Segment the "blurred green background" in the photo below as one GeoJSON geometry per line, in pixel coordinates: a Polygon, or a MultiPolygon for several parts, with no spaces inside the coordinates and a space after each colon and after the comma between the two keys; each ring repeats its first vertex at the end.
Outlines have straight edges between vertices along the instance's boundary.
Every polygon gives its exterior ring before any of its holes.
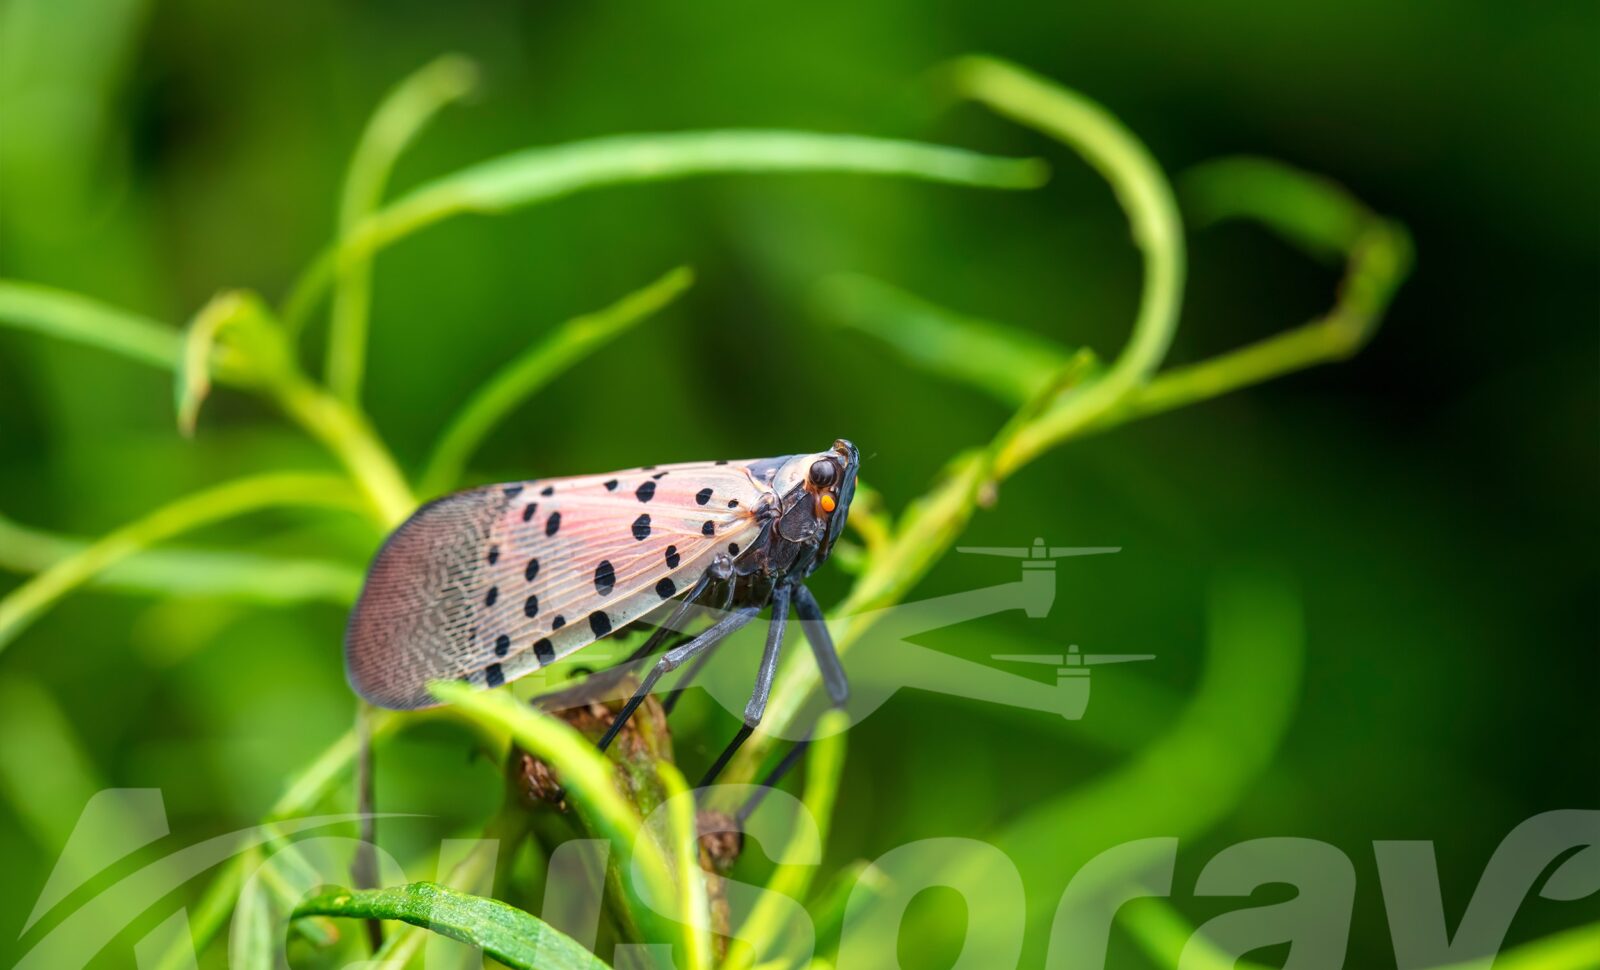
{"type": "MultiPolygon", "coordinates": [[[[1086,93],[1120,116],[1172,175],[1214,156],[1248,151],[1327,175],[1414,234],[1418,263],[1373,342],[1356,358],[1070,444],[1019,473],[964,534],[967,544],[1115,544],[1124,554],[1062,566],[1061,595],[1048,620],[999,617],[929,635],[926,645],[975,660],[1015,648],[1158,653],[1158,662],[1100,671],[1085,723],[906,691],[854,730],[827,869],[928,836],[990,837],[1037,803],[1094,784],[1177,718],[1205,668],[1206,594],[1220,569],[1261,563],[1292,579],[1304,602],[1306,658],[1292,713],[1270,765],[1247,779],[1227,814],[1182,843],[1173,901],[1193,923],[1240,904],[1191,898],[1194,877],[1217,850],[1252,837],[1322,838],[1350,855],[1358,876],[1350,964],[1394,965],[1370,843],[1375,839],[1435,839],[1451,926],[1499,841],[1536,812],[1597,804],[1600,425],[1600,9],[1591,4],[869,4],[351,4],[8,0],[0,14],[0,275],[76,290],[178,325],[220,288],[250,286],[276,299],[332,234],[341,175],[368,115],[393,83],[443,52],[463,52],[483,69],[478,95],[441,115],[396,169],[395,188],[524,146],[623,132],[752,125],[869,133],[1049,159],[1055,174],[1042,191],[1002,193],[855,176],[735,176],[606,190],[495,218],[458,218],[379,256],[366,404],[403,463],[414,468],[460,400],[538,334],[687,262],[698,282],[670,309],[562,377],[502,428],[472,466],[483,481],[576,473],[655,462],[789,453],[850,436],[868,457],[862,472],[896,509],[920,492],[953,452],[989,440],[1008,412],[983,394],[926,375],[816,309],[817,283],[836,271],[869,273],[940,304],[1113,354],[1135,310],[1141,268],[1122,215],[1100,179],[1055,144],[969,106],[946,111],[927,86],[928,70],[961,52],[992,51],[1086,93]]],[[[253,822],[302,764],[348,727],[353,706],[338,652],[344,612],[332,603],[290,608],[88,591],[65,602],[0,655],[0,681],[46,690],[97,784],[159,788],[183,844],[253,822]]],[[[170,377],[96,351],[0,329],[0,515],[61,534],[95,536],[189,490],[263,467],[323,467],[327,457],[254,398],[218,391],[191,441],[174,431],[170,377]]],[[[1331,305],[1338,275],[1243,224],[1190,236],[1190,282],[1171,362],[1197,359],[1295,325],[1331,305]]],[[[457,731],[420,729],[383,750],[379,801],[439,818],[385,835],[402,859],[491,811],[499,778],[457,731]]],[[[78,810],[18,751],[54,731],[12,715],[0,825],[0,954],[10,949],[78,810]]],[[[375,539],[343,518],[257,515],[192,540],[361,561],[375,539]]],[[[952,555],[916,591],[922,597],[1004,580],[1011,567],[952,555]]],[[[1576,905],[1530,899],[1511,928],[1513,943],[1576,924],[1576,905]]],[[[950,922],[901,946],[907,966],[948,966],[961,938],[950,922]]],[[[824,605],[842,597],[849,577],[830,567],[814,583],[824,605]]],[[[1063,852],[1059,880],[1027,888],[1052,901],[1077,863],[1063,852]]],[[[953,904],[933,893],[912,906],[924,924],[953,904]]],[[[1148,966],[1137,947],[1117,938],[1113,965],[1148,966]]],[[[1235,710],[1242,736],[1270,719],[1248,703],[1235,710]]],[[[733,724],[723,717],[702,734],[714,749],[733,724]]]]}

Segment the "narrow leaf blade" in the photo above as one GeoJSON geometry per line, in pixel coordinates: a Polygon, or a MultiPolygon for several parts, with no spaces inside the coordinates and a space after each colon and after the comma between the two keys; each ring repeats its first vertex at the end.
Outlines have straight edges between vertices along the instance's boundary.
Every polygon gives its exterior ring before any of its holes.
{"type": "Polygon", "coordinates": [[[1044,338],[1001,323],[961,314],[926,301],[900,289],[868,277],[850,274],[832,277],[819,288],[818,299],[823,313],[831,320],[881,340],[911,364],[936,375],[980,389],[1005,404],[1016,406],[1030,401],[1068,361],[1071,352],[1044,338]]]}
{"type": "Polygon", "coordinates": [[[151,319],[80,295],[39,285],[15,281],[0,281],[0,324],[47,335],[113,352],[145,364],[170,369],[176,368],[180,357],[181,337],[174,329],[151,319]]]}
{"type": "Polygon", "coordinates": [[[688,267],[678,267],[645,287],[596,312],[568,320],[502,368],[474,394],[442,434],[422,479],[421,492],[431,495],[446,491],[456,484],[468,460],[496,425],[520,404],[566,370],[665,307],[691,285],[694,276],[688,267]]]}
{"type": "Polygon", "coordinates": [[[523,970],[609,970],[608,965],[571,939],[532,915],[497,900],[461,893],[429,881],[397,887],[357,892],[339,891],[324,893],[302,902],[294,911],[293,917],[326,916],[359,919],[398,920],[477,947],[507,966],[523,970]]]}

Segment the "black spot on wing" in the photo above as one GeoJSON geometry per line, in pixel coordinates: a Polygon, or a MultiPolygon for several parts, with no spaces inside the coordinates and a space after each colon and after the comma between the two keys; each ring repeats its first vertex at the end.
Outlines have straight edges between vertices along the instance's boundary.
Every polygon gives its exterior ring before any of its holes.
{"type": "Polygon", "coordinates": [[[713,492],[713,488],[707,487],[696,493],[695,500],[698,505],[706,505],[712,496],[713,492]]]}
{"type": "Polygon", "coordinates": [[[524,574],[527,581],[532,582],[538,574],[540,569],[540,564],[538,558],[530,558],[525,568],[524,574]]]}
{"type": "Polygon", "coordinates": [[[702,534],[709,537],[714,535],[715,529],[715,525],[712,520],[708,520],[703,523],[701,530],[702,534]]]}
{"type": "Polygon", "coordinates": [[[529,503],[524,507],[522,515],[522,522],[529,522],[537,510],[537,503],[529,503]]]}
{"type": "Polygon", "coordinates": [[[502,634],[497,637],[494,649],[496,656],[505,657],[509,651],[511,642],[509,636],[502,634]]]}
{"type": "Polygon", "coordinates": [[[609,595],[614,589],[616,577],[613,565],[609,560],[602,560],[596,568],[594,579],[595,588],[601,596],[609,595]]]}
{"type": "Polygon", "coordinates": [[[666,563],[669,568],[676,569],[680,562],[680,557],[676,545],[669,545],[666,550],[665,555],[665,559],[666,563]]]}
{"type": "Polygon", "coordinates": [[[485,598],[485,607],[493,607],[498,599],[498,586],[493,586],[488,589],[485,598]]]}
{"type": "Polygon", "coordinates": [[[604,485],[607,491],[614,491],[618,486],[618,479],[612,479],[605,482],[604,485]]]}
{"type": "Polygon", "coordinates": [[[641,541],[645,540],[651,533],[651,516],[647,513],[639,515],[632,525],[632,533],[635,539],[641,541]]]}
{"type": "Polygon", "coordinates": [[[656,482],[653,480],[649,480],[642,483],[636,490],[635,494],[640,502],[649,502],[654,496],[656,489],[656,482]]]}
{"type": "Polygon", "coordinates": [[[539,598],[535,595],[531,595],[526,598],[524,605],[524,610],[525,616],[532,618],[537,615],[539,606],[539,598]]]}
{"type": "Polygon", "coordinates": [[[563,615],[556,615],[552,621],[552,630],[559,630],[567,623],[563,615]]]}
{"type": "Polygon", "coordinates": [[[487,561],[489,565],[493,565],[498,561],[499,555],[499,546],[491,546],[487,554],[487,561]]]}
{"type": "Polygon", "coordinates": [[[557,511],[551,513],[547,520],[545,530],[547,537],[556,535],[561,525],[561,513],[557,511]]]}
{"type": "Polygon", "coordinates": [[[485,669],[485,675],[486,685],[490,688],[496,688],[503,685],[505,681],[503,672],[500,664],[496,663],[491,663],[485,669]]]}
{"type": "Polygon", "coordinates": [[[655,589],[661,599],[668,599],[676,593],[676,585],[670,577],[664,577],[655,585],[655,589]]]}
{"type": "Polygon", "coordinates": [[[533,649],[536,657],[541,665],[547,665],[554,662],[555,658],[555,653],[551,641],[547,638],[541,638],[533,644],[533,649]]]}
{"type": "Polygon", "coordinates": [[[548,497],[554,494],[554,486],[547,486],[539,492],[543,496],[548,497]]]}
{"type": "Polygon", "coordinates": [[[740,550],[738,543],[730,543],[728,548],[730,556],[737,556],[740,550]]]}
{"type": "Polygon", "coordinates": [[[603,637],[610,633],[612,628],[609,616],[604,611],[597,611],[589,615],[589,624],[593,633],[596,638],[603,637]]]}
{"type": "Polygon", "coordinates": [[[517,497],[524,489],[523,485],[518,484],[505,487],[503,491],[504,496],[509,499],[517,497]]]}

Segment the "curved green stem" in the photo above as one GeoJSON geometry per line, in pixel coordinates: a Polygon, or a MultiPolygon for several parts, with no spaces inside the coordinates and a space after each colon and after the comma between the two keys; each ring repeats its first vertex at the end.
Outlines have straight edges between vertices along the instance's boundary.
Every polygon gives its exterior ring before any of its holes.
{"type": "MultiPolygon", "coordinates": [[[[348,235],[380,202],[395,161],[440,109],[468,94],[476,83],[477,70],[470,61],[456,54],[439,58],[405,79],[388,95],[368,123],[350,163],[340,203],[339,224],[341,237],[348,235]]],[[[371,288],[371,260],[366,257],[351,257],[339,266],[339,284],[334,296],[327,352],[326,379],[331,391],[351,404],[359,399],[365,363],[371,288]]]]}
{"type": "Polygon", "coordinates": [[[958,61],[952,70],[958,92],[998,112],[1050,135],[1077,151],[1111,186],[1128,217],[1133,239],[1143,255],[1144,270],[1139,307],[1128,343],[1103,375],[1018,432],[996,457],[994,474],[1002,479],[1093,420],[1146,380],[1162,362],[1176,329],[1184,284],[1185,252],[1181,220],[1171,186],[1143,144],[1107,111],[1085,98],[1006,62],[971,56],[958,61]]]}

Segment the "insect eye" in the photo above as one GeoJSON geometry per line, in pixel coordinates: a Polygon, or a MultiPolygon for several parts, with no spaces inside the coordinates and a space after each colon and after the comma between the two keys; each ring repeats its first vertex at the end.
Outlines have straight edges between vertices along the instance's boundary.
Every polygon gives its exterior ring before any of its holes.
{"type": "Polygon", "coordinates": [[[825,488],[833,484],[837,474],[836,466],[832,461],[824,459],[815,462],[810,466],[809,473],[810,482],[816,487],[825,488]]]}

